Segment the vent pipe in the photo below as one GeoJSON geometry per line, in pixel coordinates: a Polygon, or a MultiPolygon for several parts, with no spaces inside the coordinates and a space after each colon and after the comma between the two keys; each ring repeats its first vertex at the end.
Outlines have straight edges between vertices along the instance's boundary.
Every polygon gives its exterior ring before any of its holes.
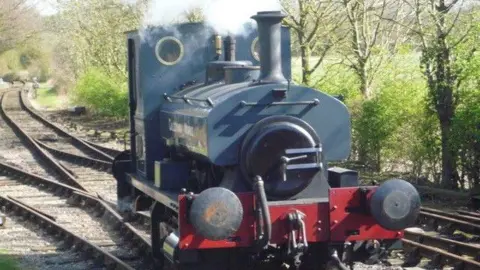
{"type": "Polygon", "coordinates": [[[225,41],[225,61],[236,61],[236,41],[233,36],[228,36],[225,41]]]}
{"type": "Polygon", "coordinates": [[[261,69],[259,79],[258,78],[260,84],[269,83],[287,83],[282,71],[281,42],[281,22],[287,16],[278,11],[267,11],[263,12],[259,12],[251,18],[257,21],[260,49],[260,61],[261,69]]]}

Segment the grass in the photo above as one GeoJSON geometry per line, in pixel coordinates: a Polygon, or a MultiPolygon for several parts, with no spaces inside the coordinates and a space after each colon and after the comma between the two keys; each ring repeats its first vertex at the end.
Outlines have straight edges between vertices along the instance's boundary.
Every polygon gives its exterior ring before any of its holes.
{"type": "Polygon", "coordinates": [[[8,255],[6,255],[7,251],[3,250],[0,250],[0,269],[3,270],[20,270],[21,268],[19,267],[16,259],[12,258],[12,256],[8,255]]]}
{"type": "Polygon", "coordinates": [[[57,93],[54,88],[46,86],[41,86],[37,91],[37,95],[36,102],[41,106],[45,108],[54,108],[58,106],[59,104],[59,100],[57,94],[57,93]]]}

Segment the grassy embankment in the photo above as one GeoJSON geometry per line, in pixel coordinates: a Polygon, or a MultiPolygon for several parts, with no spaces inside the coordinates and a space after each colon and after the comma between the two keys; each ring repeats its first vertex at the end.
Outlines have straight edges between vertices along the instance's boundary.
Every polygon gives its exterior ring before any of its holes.
{"type": "Polygon", "coordinates": [[[54,88],[45,84],[42,84],[40,88],[37,91],[37,95],[36,102],[42,107],[46,109],[57,109],[60,105],[61,107],[61,99],[54,88]]]}

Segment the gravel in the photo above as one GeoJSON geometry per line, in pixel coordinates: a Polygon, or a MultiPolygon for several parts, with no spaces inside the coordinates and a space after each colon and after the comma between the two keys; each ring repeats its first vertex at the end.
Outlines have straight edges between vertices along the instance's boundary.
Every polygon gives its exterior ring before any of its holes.
{"type": "MultiPolygon", "coordinates": [[[[143,259],[136,256],[128,243],[123,242],[122,235],[107,227],[101,217],[95,217],[94,214],[68,204],[66,199],[58,197],[32,186],[24,185],[8,177],[0,176],[0,196],[12,196],[57,218],[57,223],[95,243],[103,249],[110,252],[136,269],[148,269],[143,264],[143,259]]],[[[6,226],[0,228],[0,249],[3,253],[19,259],[20,269],[104,269],[85,259],[82,254],[69,250],[60,249],[62,243],[44,233],[44,230],[20,217],[15,217],[8,213],[6,226]]],[[[48,167],[28,150],[23,145],[6,123],[0,119],[0,161],[10,164],[14,166],[55,181],[55,175],[49,173],[48,167]]],[[[6,95],[7,114],[13,118],[23,127],[28,129],[30,135],[52,141],[59,146],[61,140],[52,132],[19,108],[18,93],[14,92],[6,95]]],[[[72,167],[83,184],[93,190],[98,190],[100,195],[106,199],[115,203],[116,183],[111,175],[91,169],[64,162],[68,167],[72,167]]]]}

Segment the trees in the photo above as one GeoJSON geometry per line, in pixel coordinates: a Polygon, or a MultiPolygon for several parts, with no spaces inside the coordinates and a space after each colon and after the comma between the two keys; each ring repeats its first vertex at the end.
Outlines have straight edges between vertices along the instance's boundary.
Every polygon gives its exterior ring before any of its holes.
{"type": "MultiPolygon", "coordinates": [[[[460,176],[457,168],[478,167],[476,163],[469,161],[478,154],[468,149],[467,143],[472,150],[478,148],[478,143],[471,140],[464,144],[458,142],[474,136],[463,131],[470,130],[469,125],[477,125],[471,121],[466,124],[467,119],[473,119],[468,107],[462,106],[461,117],[456,117],[455,110],[461,104],[465,104],[465,89],[474,85],[471,64],[477,54],[480,28],[480,18],[474,1],[462,0],[355,0],[327,1],[313,0],[303,1],[285,0],[282,5],[289,14],[286,24],[291,27],[298,43],[302,69],[302,83],[312,85],[312,73],[325,63],[325,59],[335,59],[345,64],[357,78],[358,84],[350,86],[357,88],[363,100],[358,102],[352,107],[355,144],[359,159],[372,164],[379,169],[380,150],[384,147],[380,141],[386,142],[396,132],[394,126],[388,124],[382,116],[393,104],[376,104],[383,101],[377,96],[389,86],[382,85],[382,71],[397,53],[398,45],[411,46],[413,55],[419,54],[418,63],[425,80],[427,111],[438,119],[438,138],[434,130],[429,130],[433,134],[423,138],[431,142],[439,140],[441,152],[441,183],[448,188],[456,187],[458,180],[468,173],[462,172],[460,176]]],[[[433,125],[431,115],[425,115],[426,122],[433,125]]],[[[479,95],[477,90],[468,98],[475,100],[479,95]]],[[[476,173],[469,178],[478,178],[476,173]]]]}
{"type": "Polygon", "coordinates": [[[185,18],[187,22],[192,22],[190,23],[196,22],[200,22],[205,20],[205,17],[201,9],[199,8],[192,8],[192,9],[185,11],[185,18]]]}
{"type": "Polygon", "coordinates": [[[284,24],[292,28],[294,34],[299,48],[301,58],[302,74],[301,83],[307,85],[312,84],[312,75],[320,66],[324,61],[329,53],[337,42],[343,38],[343,35],[338,31],[344,22],[339,9],[339,4],[333,1],[309,0],[282,0],[283,9],[290,15],[285,19],[284,24]]]}
{"type": "Polygon", "coordinates": [[[53,55],[53,72],[62,92],[72,91],[73,101],[80,102],[94,111],[108,116],[126,116],[124,107],[121,102],[127,97],[126,51],[125,32],[139,28],[141,18],[141,13],[138,6],[144,7],[143,1],[128,3],[123,0],[58,0],[59,13],[48,19],[48,29],[51,34],[50,41],[55,51],[53,55]],[[116,91],[111,93],[110,99],[100,94],[105,94],[106,89],[116,91]],[[118,101],[117,106],[112,106],[112,101],[118,101]]]}
{"type": "Polygon", "coordinates": [[[470,39],[478,40],[478,33],[472,35],[471,32],[478,23],[478,16],[463,9],[464,2],[460,0],[405,0],[412,12],[412,23],[410,28],[418,41],[421,52],[421,67],[427,82],[428,92],[428,105],[431,113],[435,113],[439,121],[441,142],[442,168],[442,185],[448,188],[456,188],[459,176],[456,167],[456,150],[452,142],[452,125],[456,108],[460,101],[459,92],[465,79],[464,67],[469,63],[478,48],[478,42],[469,42],[470,48],[461,47],[470,39]]]}
{"type": "Polygon", "coordinates": [[[0,53],[7,51],[35,36],[35,35],[40,29],[40,22],[39,17],[33,6],[29,4],[29,1],[25,0],[2,0],[0,3],[0,53]]]}
{"type": "Polygon", "coordinates": [[[125,74],[126,59],[125,58],[126,53],[125,36],[124,32],[138,28],[140,18],[140,14],[136,9],[135,5],[128,5],[120,0],[71,0],[59,2],[60,13],[53,18],[50,27],[50,31],[58,34],[60,39],[57,45],[59,49],[62,49],[62,57],[64,62],[66,58],[69,63],[64,63],[73,68],[73,76],[78,77],[90,67],[94,67],[99,68],[109,75],[115,76],[125,74]]]}
{"type": "Polygon", "coordinates": [[[364,98],[369,98],[372,93],[371,85],[375,75],[384,61],[394,54],[398,41],[405,37],[405,33],[401,31],[401,27],[390,21],[399,19],[403,16],[403,12],[402,2],[397,0],[342,0],[343,11],[347,19],[345,27],[348,34],[348,38],[346,44],[339,51],[343,55],[347,65],[351,68],[358,77],[360,83],[359,90],[364,98]]]}

